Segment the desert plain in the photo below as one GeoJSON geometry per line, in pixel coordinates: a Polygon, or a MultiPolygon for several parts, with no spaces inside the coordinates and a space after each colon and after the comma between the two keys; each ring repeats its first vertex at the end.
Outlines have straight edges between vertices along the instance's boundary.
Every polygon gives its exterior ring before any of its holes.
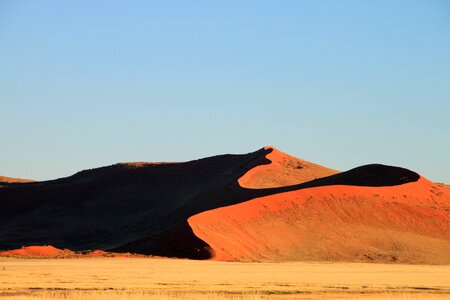
{"type": "Polygon", "coordinates": [[[255,263],[207,261],[176,259],[132,258],[103,258],[62,259],[32,259],[0,258],[0,298],[20,300],[25,299],[195,299],[448,299],[450,295],[450,265],[427,265],[306,262],[255,263]]]}

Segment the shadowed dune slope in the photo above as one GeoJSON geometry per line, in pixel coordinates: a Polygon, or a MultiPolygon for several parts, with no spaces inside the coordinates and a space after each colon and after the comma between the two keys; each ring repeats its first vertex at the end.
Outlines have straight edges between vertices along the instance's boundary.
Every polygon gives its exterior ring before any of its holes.
{"type": "MultiPolygon", "coordinates": [[[[319,186],[295,190],[254,199],[250,201],[201,213],[190,218],[189,223],[198,237],[210,245],[217,260],[258,261],[305,260],[398,262],[405,263],[450,263],[450,192],[421,177],[418,181],[409,182],[401,185],[377,187],[342,185],[319,186]]],[[[358,173],[366,174],[363,167],[339,175],[343,178],[359,181],[358,173]]],[[[399,181],[404,176],[399,169],[399,181]]],[[[392,180],[394,172],[390,172],[388,177],[392,180]]]]}
{"type": "Polygon", "coordinates": [[[243,155],[223,155],[182,163],[135,163],[119,164],[80,172],[72,176],[55,180],[34,183],[6,185],[0,189],[0,249],[15,249],[25,245],[52,245],[58,248],[69,248],[73,250],[104,249],[115,248],[139,240],[157,236],[173,227],[185,224],[188,217],[203,211],[240,202],[242,198],[237,197],[234,188],[239,177],[256,165],[267,163],[265,156],[269,150],[262,149],[255,152],[243,155]]]}
{"type": "Polygon", "coordinates": [[[244,176],[240,177],[238,182],[242,187],[255,189],[280,187],[298,184],[310,181],[319,178],[324,177],[338,173],[337,171],[312,163],[303,160],[289,155],[278,150],[272,147],[265,147],[266,150],[273,149],[266,157],[270,162],[270,163],[257,166],[247,172],[244,176]]]}
{"type": "Polygon", "coordinates": [[[74,250],[105,249],[114,249],[118,251],[185,257],[199,257],[199,249],[208,249],[206,245],[195,237],[186,220],[191,216],[204,211],[243,202],[255,197],[252,193],[248,193],[238,185],[237,180],[254,167],[270,163],[266,156],[274,150],[270,148],[263,148],[252,153],[241,155],[222,155],[181,163],[125,163],[94,169],[82,171],[72,176],[55,180],[22,184],[9,184],[0,189],[0,249],[15,249],[29,245],[52,245],[58,248],[68,248],[74,250]],[[186,249],[181,250],[183,242],[180,236],[185,236],[186,249]]]}

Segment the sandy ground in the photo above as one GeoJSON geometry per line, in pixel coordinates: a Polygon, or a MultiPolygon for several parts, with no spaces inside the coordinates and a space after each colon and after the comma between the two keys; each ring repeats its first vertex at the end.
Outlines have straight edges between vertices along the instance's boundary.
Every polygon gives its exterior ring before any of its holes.
{"type": "Polygon", "coordinates": [[[219,299],[213,295],[227,297],[243,297],[247,299],[277,298],[302,299],[360,297],[374,299],[429,299],[450,298],[450,265],[408,265],[386,264],[336,263],[306,263],[302,262],[278,263],[233,263],[229,262],[131,258],[44,259],[28,259],[0,258],[0,298],[17,299],[33,299],[33,296],[54,294],[89,293],[90,297],[81,296],[68,299],[102,299],[101,294],[111,294],[105,298],[114,298],[111,293],[122,295],[141,295],[131,299],[163,299],[163,295],[174,295],[178,298],[191,299],[185,295],[200,294],[211,295],[203,299],[219,299]],[[160,296],[155,298],[143,297],[147,294],[160,296]]]}

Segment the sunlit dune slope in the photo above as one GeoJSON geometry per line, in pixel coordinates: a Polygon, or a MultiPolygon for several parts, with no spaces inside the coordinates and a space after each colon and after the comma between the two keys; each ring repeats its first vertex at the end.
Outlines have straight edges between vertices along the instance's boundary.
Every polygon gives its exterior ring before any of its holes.
{"type": "Polygon", "coordinates": [[[280,151],[273,147],[265,147],[266,150],[272,150],[266,156],[270,163],[257,166],[251,169],[241,177],[238,181],[241,186],[245,188],[269,188],[280,187],[297,184],[332,175],[337,173],[337,171],[294,157],[280,151]]]}
{"type": "MultiPolygon", "coordinates": [[[[212,247],[216,260],[260,261],[307,260],[349,261],[367,261],[413,263],[450,263],[450,192],[421,177],[418,181],[384,187],[343,185],[318,186],[285,192],[254,199],[250,201],[201,213],[190,218],[189,223],[196,235],[212,247]]],[[[340,178],[358,180],[350,171],[340,178]]],[[[386,169],[387,173],[395,174],[395,170],[386,169]]],[[[364,174],[360,167],[357,173],[364,174]]],[[[403,176],[400,169],[399,180],[403,176]]],[[[327,182],[325,177],[321,183],[327,182]]]]}
{"type": "Polygon", "coordinates": [[[18,178],[14,178],[10,177],[0,176],[0,186],[1,184],[10,183],[22,183],[33,182],[33,180],[18,178]]]}
{"type": "Polygon", "coordinates": [[[449,190],[450,190],[450,185],[442,183],[437,183],[437,186],[441,187],[439,188],[443,188],[449,190]]]}
{"type": "Polygon", "coordinates": [[[25,246],[18,249],[0,251],[0,257],[28,258],[82,258],[105,257],[144,257],[143,255],[139,255],[127,253],[116,253],[106,252],[101,250],[97,250],[81,252],[77,253],[68,249],[59,249],[54,247],[50,245],[46,245],[42,246],[25,246]]]}
{"type": "Polygon", "coordinates": [[[71,250],[62,250],[49,245],[44,246],[33,246],[23,247],[19,249],[4,251],[0,252],[0,256],[26,257],[49,257],[53,258],[62,257],[66,257],[70,256],[74,254],[71,250]]]}

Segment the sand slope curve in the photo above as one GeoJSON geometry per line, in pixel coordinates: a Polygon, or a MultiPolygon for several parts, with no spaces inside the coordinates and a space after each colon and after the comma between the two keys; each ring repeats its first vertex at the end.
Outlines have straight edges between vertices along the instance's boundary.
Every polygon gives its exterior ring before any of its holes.
{"type": "Polygon", "coordinates": [[[374,187],[343,185],[322,186],[295,190],[254,199],[246,202],[201,213],[192,217],[188,221],[195,234],[211,246],[216,260],[247,261],[276,261],[297,260],[340,261],[365,261],[440,264],[450,264],[450,192],[421,177],[418,181],[394,186],[374,187]]]}

